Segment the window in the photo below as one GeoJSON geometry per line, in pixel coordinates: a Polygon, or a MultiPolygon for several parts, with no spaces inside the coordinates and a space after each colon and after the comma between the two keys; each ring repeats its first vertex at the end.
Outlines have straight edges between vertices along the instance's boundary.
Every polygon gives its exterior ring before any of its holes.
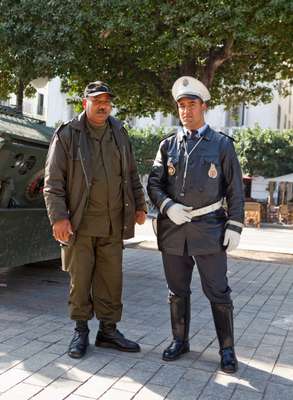
{"type": "Polygon", "coordinates": [[[38,97],[37,110],[37,114],[39,115],[43,115],[44,113],[44,95],[39,93],[38,92],[38,97]]]}

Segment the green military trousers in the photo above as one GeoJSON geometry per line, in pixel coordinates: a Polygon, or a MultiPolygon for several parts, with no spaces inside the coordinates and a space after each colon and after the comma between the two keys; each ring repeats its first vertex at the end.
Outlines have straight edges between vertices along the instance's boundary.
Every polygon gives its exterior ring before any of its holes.
{"type": "Polygon", "coordinates": [[[70,250],[70,255],[68,265],[68,271],[70,275],[70,288],[69,301],[70,317],[74,320],[90,320],[95,313],[97,319],[107,321],[116,322],[120,321],[122,312],[122,305],[121,301],[122,291],[122,241],[121,237],[113,236],[100,238],[77,234],[76,239],[70,250]]]}

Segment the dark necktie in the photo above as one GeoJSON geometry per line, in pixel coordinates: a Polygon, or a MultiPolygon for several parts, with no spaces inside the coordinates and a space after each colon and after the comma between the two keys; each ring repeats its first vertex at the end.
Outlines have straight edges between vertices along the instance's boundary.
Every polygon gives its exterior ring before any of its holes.
{"type": "Polygon", "coordinates": [[[190,136],[192,140],[194,140],[198,139],[198,135],[197,137],[198,131],[196,130],[192,130],[190,136]]]}
{"type": "Polygon", "coordinates": [[[198,135],[197,137],[198,132],[197,130],[194,130],[190,131],[190,132],[187,137],[187,148],[188,152],[192,149],[194,145],[198,140],[198,135]]]}

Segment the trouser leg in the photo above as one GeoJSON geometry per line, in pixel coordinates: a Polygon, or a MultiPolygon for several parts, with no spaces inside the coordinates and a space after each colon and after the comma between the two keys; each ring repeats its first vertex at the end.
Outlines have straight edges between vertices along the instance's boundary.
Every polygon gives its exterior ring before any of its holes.
{"type": "Polygon", "coordinates": [[[189,342],[190,308],[190,286],[194,262],[191,256],[176,256],[163,253],[163,261],[166,278],[169,290],[169,299],[170,307],[171,323],[173,338],[172,343],[164,350],[162,358],[166,361],[171,361],[177,359],[180,355],[189,351],[189,342]]]}
{"type": "Polygon", "coordinates": [[[120,321],[122,312],[122,304],[121,300],[122,294],[122,241],[121,237],[115,238],[110,237],[106,238],[98,238],[95,251],[96,263],[93,276],[92,291],[94,309],[97,319],[111,323],[115,323],[120,321]]]}
{"type": "Polygon", "coordinates": [[[193,257],[185,255],[181,256],[173,255],[162,252],[162,257],[165,275],[169,291],[170,292],[180,297],[186,297],[191,294],[190,286],[192,278],[192,274],[194,265],[193,257]]]}
{"type": "Polygon", "coordinates": [[[225,251],[216,254],[205,256],[195,256],[202,283],[203,291],[210,301],[211,305],[214,322],[220,347],[221,363],[222,370],[229,373],[234,373],[237,369],[237,361],[234,350],[233,316],[233,304],[230,296],[231,290],[228,285],[227,275],[227,259],[225,251]]]}
{"type": "Polygon", "coordinates": [[[70,259],[68,272],[70,276],[69,309],[71,319],[76,320],[90,320],[93,316],[93,305],[91,293],[92,279],[95,263],[95,239],[88,236],[77,235],[76,240],[72,248],[72,254],[70,259]]]}
{"type": "Polygon", "coordinates": [[[128,352],[140,352],[140,346],[136,343],[126,338],[116,327],[116,322],[120,321],[122,312],[122,305],[121,301],[122,291],[122,238],[108,237],[110,238],[99,238],[96,249],[96,266],[93,281],[93,295],[94,309],[97,317],[100,321],[99,330],[96,337],[95,346],[114,348],[121,351],[128,352]]]}
{"type": "Polygon", "coordinates": [[[231,298],[230,296],[231,290],[228,284],[227,273],[227,257],[225,251],[214,254],[208,255],[198,255],[194,257],[196,261],[200,277],[203,290],[210,302],[215,303],[220,303],[227,304],[231,303],[231,298]]]}

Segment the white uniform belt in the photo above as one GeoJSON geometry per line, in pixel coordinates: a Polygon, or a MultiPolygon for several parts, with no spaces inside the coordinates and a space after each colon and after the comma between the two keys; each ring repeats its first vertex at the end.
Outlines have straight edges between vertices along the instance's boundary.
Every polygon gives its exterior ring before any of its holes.
{"type": "Polygon", "coordinates": [[[208,206],[207,206],[197,209],[192,210],[190,213],[192,217],[196,217],[204,215],[217,210],[221,208],[222,206],[223,199],[219,200],[219,201],[208,206]]]}

